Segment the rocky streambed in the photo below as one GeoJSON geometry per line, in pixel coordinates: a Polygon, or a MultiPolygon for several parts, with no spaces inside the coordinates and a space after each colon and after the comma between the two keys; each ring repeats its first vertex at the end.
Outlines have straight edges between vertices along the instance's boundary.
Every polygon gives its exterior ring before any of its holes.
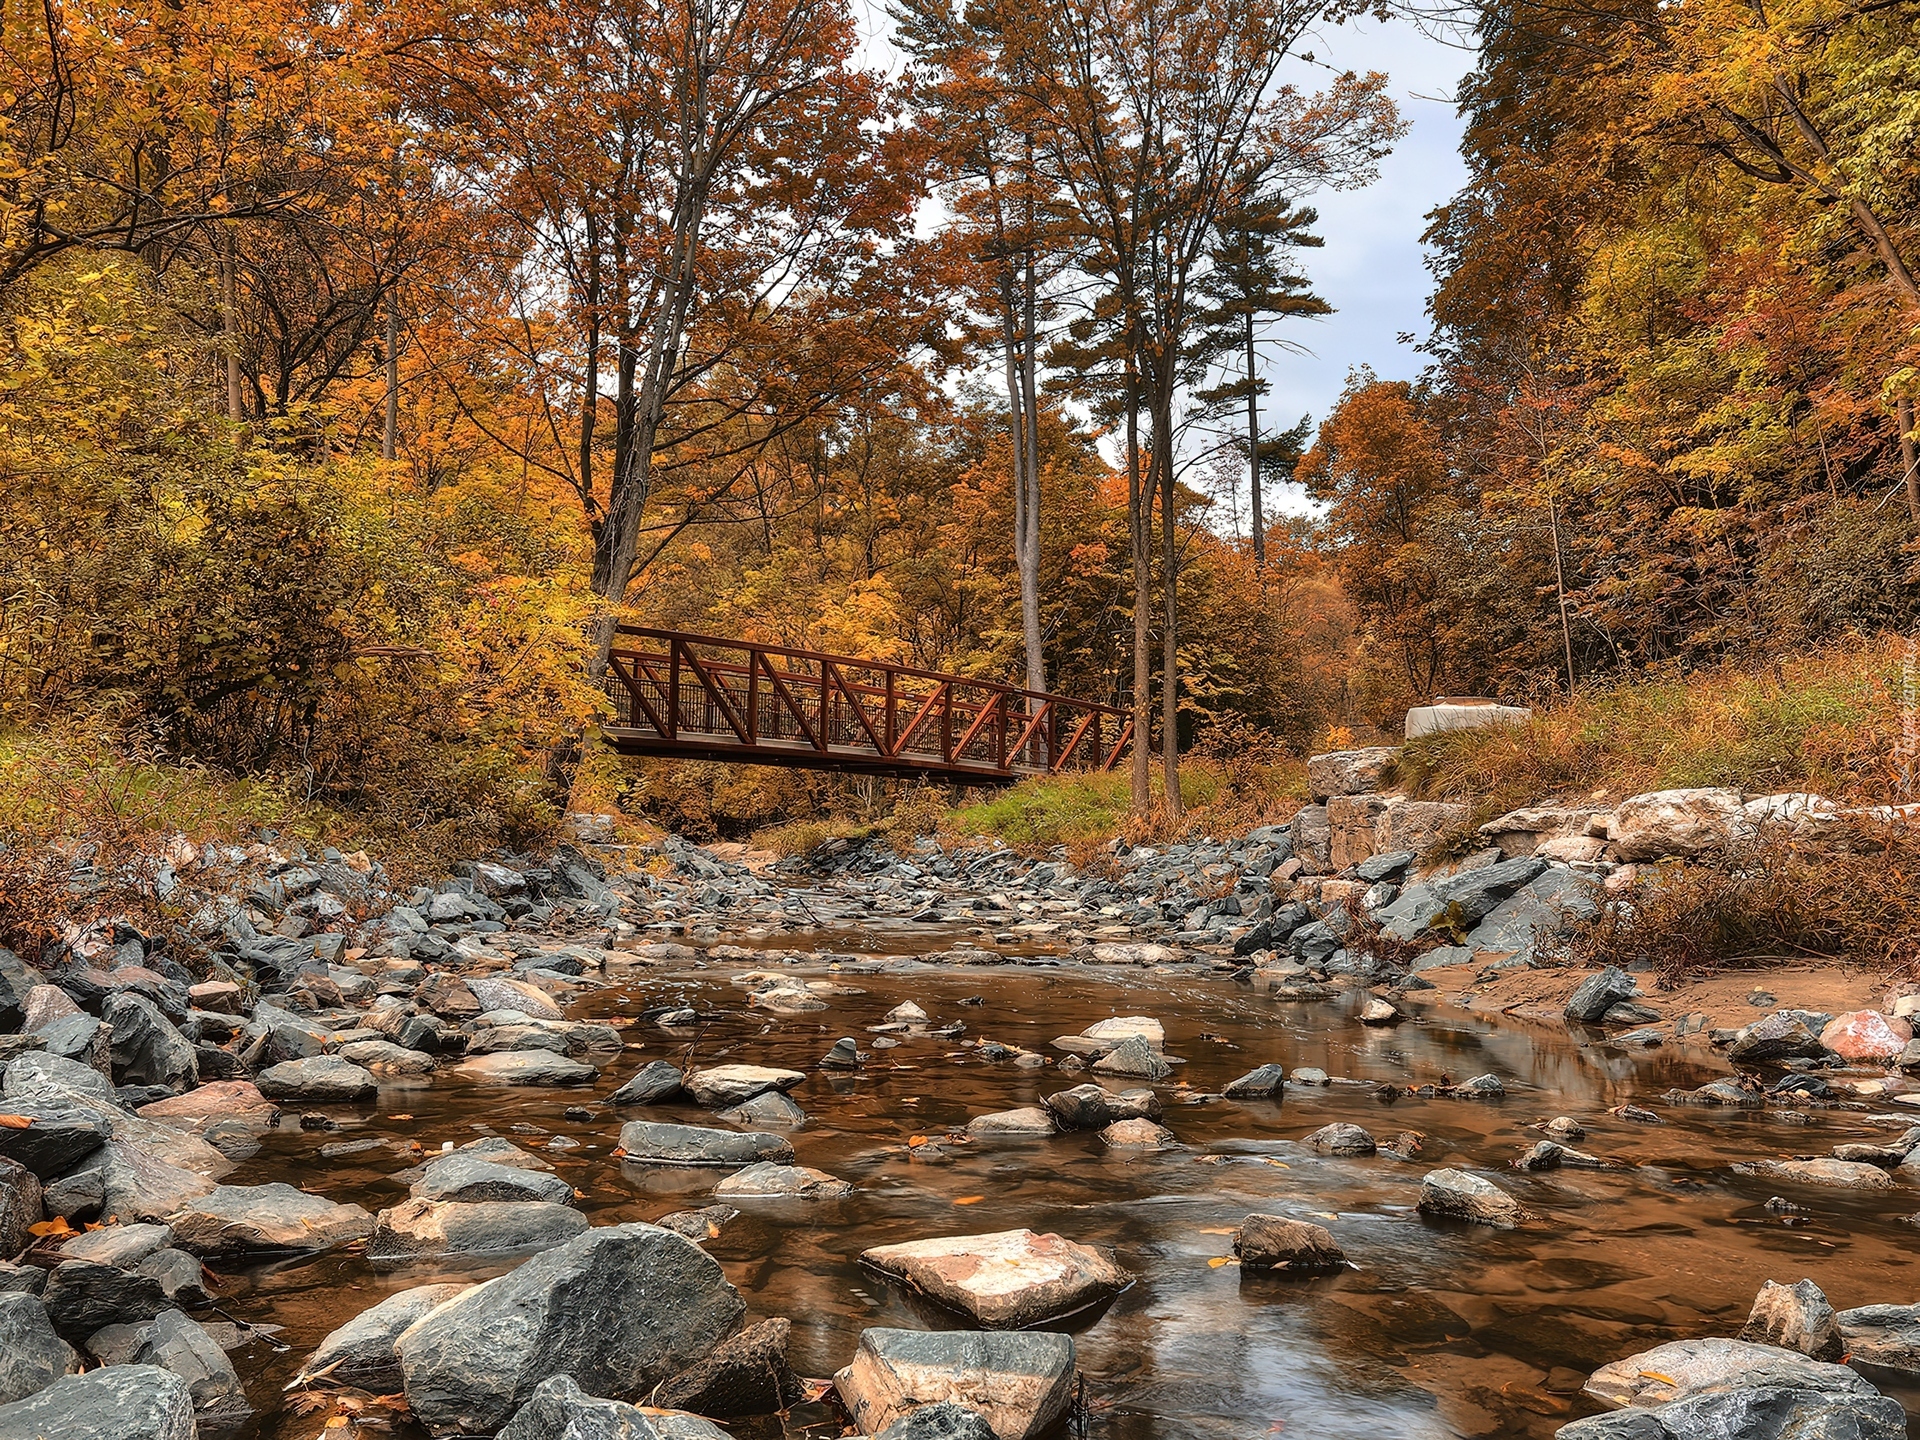
{"type": "MultiPolygon", "coordinates": [[[[222,936],[198,975],[124,927],[85,934],[46,973],[5,965],[14,1000],[0,1132],[7,1200],[0,1436],[453,1435],[973,1435],[1027,1436],[1069,1427],[1112,1437],[1367,1436],[1888,1436],[1920,1362],[1912,1262],[1915,1132],[1886,1070],[1849,1072],[1817,1042],[1828,1016],[1760,1014],[1743,1035],[1650,1047],[1626,1030],[1473,1015],[1444,988],[1393,988],[1273,952],[1235,957],[1236,937],[1205,925],[1148,940],[1077,899],[1086,882],[1005,855],[887,861],[822,882],[757,874],[676,844],[616,877],[578,853],[544,866],[484,865],[432,892],[396,896],[346,857],[233,856],[201,877],[222,936]]],[[[1644,1004],[1628,976],[1601,976],[1575,999],[1576,1014],[1644,1004]]]]}

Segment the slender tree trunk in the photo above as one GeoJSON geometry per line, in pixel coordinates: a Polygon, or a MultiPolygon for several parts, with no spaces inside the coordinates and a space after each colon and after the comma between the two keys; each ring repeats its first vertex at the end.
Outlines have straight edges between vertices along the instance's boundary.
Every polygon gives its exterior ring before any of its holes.
{"type": "Polygon", "coordinates": [[[1573,653],[1571,645],[1570,624],[1565,584],[1563,556],[1557,512],[1557,498],[1549,493],[1550,521],[1554,553],[1556,589],[1569,693],[1573,692],[1575,685],[1575,673],[1573,653]]]}
{"type": "Polygon", "coordinates": [[[1902,397],[1897,403],[1896,413],[1900,434],[1900,450],[1907,501],[1910,517],[1916,524],[1920,524],[1920,458],[1916,454],[1914,405],[1911,399],[1902,397]]]}
{"type": "Polygon", "coordinates": [[[1150,809],[1151,659],[1149,618],[1151,603],[1150,531],[1151,501],[1140,466],[1138,389],[1134,375],[1127,374],[1126,442],[1129,486],[1129,531],[1133,577],[1134,665],[1132,705],[1131,788],[1132,809],[1136,816],[1145,816],[1150,809]]]}
{"type": "Polygon", "coordinates": [[[1250,311],[1246,317],[1245,340],[1248,441],[1253,552],[1257,571],[1264,571],[1266,555],[1264,521],[1261,484],[1262,480],[1259,450],[1259,421],[1254,317],[1250,311]]]}
{"type": "Polygon", "coordinates": [[[384,426],[382,440],[382,459],[389,464],[396,459],[399,422],[399,355],[400,319],[396,297],[390,291],[386,299],[384,348],[385,388],[384,426]]]}
{"type": "MultiPolygon", "coordinates": [[[[1024,642],[1026,651],[1027,689],[1043,692],[1047,689],[1039,597],[1041,491],[1038,446],[1039,409],[1037,391],[1037,284],[1032,250],[1025,256],[1021,382],[1023,403],[1025,456],[1022,471],[1026,492],[1024,500],[1022,542],[1024,554],[1020,569],[1024,642]]],[[[1042,702],[1031,701],[1030,714],[1042,702]]]]}
{"type": "Polygon", "coordinates": [[[1162,719],[1161,749],[1165,808],[1176,819],[1185,813],[1179,778],[1178,704],[1180,668],[1178,656],[1178,582],[1179,560],[1176,530],[1176,483],[1172,431],[1172,395],[1156,397],[1153,440],[1161,503],[1161,562],[1163,589],[1162,676],[1161,685],[1162,719]]]}
{"type": "Polygon", "coordinates": [[[221,309],[225,359],[227,419],[237,424],[244,419],[244,402],[237,314],[237,269],[236,242],[231,222],[224,222],[221,231],[221,309]]]}

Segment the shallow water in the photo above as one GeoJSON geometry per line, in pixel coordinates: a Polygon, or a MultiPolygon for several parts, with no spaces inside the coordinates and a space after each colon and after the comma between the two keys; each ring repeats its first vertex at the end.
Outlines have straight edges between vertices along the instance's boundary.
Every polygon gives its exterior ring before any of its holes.
{"type": "MultiPolygon", "coordinates": [[[[682,999],[718,1019],[674,1033],[641,1021],[594,1091],[484,1088],[448,1073],[428,1084],[387,1086],[375,1107],[337,1107],[338,1132],[277,1131],[226,1183],[285,1181],[375,1210],[404,1198],[405,1147],[501,1134],[553,1161],[597,1224],[646,1219],[702,1205],[723,1171],[642,1169],[610,1157],[623,1118],[712,1123],[692,1105],[615,1112],[598,1101],[645,1060],[763,1063],[808,1071],[797,1160],[857,1184],[845,1201],[735,1201],[747,1215],[710,1246],[756,1317],[789,1316],[796,1370],[824,1378],[848,1360],[867,1325],[959,1325],[857,1265],[872,1245],[1025,1226],[1111,1247],[1139,1280],[1104,1312],[1074,1321],[1095,1436],[1124,1440],[1272,1436],[1334,1440],[1542,1437],[1593,1407],[1576,1394],[1593,1367],[1669,1339],[1736,1333],[1762,1280],[1815,1279],[1837,1307],[1920,1300],[1912,1252],[1920,1195],[1801,1190],[1732,1173],[1734,1160],[1823,1152],[1839,1141],[1885,1134],[1854,1113],[1812,1111],[1805,1126],[1769,1113],[1660,1108],[1666,1125],[1638,1125],[1603,1113],[1722,1073],[1703,1046],[1639,1052],[1579,1045],[1560,1027],[1490,1022],[1436,1006],[1391,1031],[1358,1026],[1349,1001],[1289,1005],[1222,978],[1156,976],[1087,968],[932,968],[834,976],[865,993],[831,998],[828,1012],[776,1018],[751,1009],[727,977],[747,966],[713,964],[582,996],[575,1017],[615,1016],[682,999]],[[962,1146],[946,1164],[909,1159],[909,1136],[939,1136],[978,1114],[1027,1104],[1088,1077],[980,1061],[957,1039],[909,1038],[849,1077],[813,1069],[835,1037],[858,1035],[906,998],[976,1038],[1037,1050],[1110,1014],[1152,1014],[1166,1025],[1168,1054],[1188,1061],[1160,1091],[1181,1150],[1150,1155],[1107,1153],[1094,1134],[962,1146]],[[1252,1210],[1317,1220],[1333,1231],[1356,1268],[1310,1281],[1242,1272],[1231,1260],[1231,1229],[1252,1210]],[[1413,1208],[1422,1174],[1446,1164],[1491,1171],[1538,1218],[1517,1232],[1424,1220],[1413,1208]],[[1632,1168],[1525,1175],[1504,1167],[1539,1137],[1528,1125],[1561,1113],[1588,1127],[1582,1147],[1632,1168]],[[1363,1082],[1287,1090],[1283,1101],[1181,1103],[1269,1060],[1363,1082]],[[1298,1140],[1334,1119],[1362,1124],[1383,1141],[1406,1129],[1425,1137],[1418,1159],[1317,1157],[1298,1140]],[[1379,1084],[1414,1085],[1492,1071],[1509,1087],[1504,1101],[1375,1097],[1379,1084]],[[319,1148],[368,1137],[394,1144],[323,1160],[319,1148]],[[1779,1192],[1806,1208],[1788,1217],[1763,1208],[1779,1192]],[[566,1121],[561,1111],[584,1103],[594,1118],[566,1121]]],[[[234,1355],[255,1406],[268,1411],[322,1335],[391,1290],[464,1273],[484,1278],[516,1263],[384,1270],[343,1253],[225,1276],[231,1317],[284,1326],[282,1354],[256,1341],[234,1355]]],[[[313,1436],[320,1418],[278,1411],[257,1422],[260,1436],[313,1436]]],[[[838,1433],[824,1405],[796,1411],[789,1432],[838,1433]]]]}

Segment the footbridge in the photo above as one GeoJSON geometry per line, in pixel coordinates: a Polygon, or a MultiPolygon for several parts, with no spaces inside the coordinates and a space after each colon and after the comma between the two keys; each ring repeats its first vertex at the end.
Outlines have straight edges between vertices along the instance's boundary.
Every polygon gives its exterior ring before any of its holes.
{"type": "Polygon", "coordinates": [[[621,625],[610,652],[605,682],[616,712],[602,732],[614,750],[630,755],[729,761],[892,776],[917,776],[963,784],[994,784],[1071,770],[1112,770],[1133,741],[1131,716],[1118,707],[880,661],[669,630],[621,625]]]}

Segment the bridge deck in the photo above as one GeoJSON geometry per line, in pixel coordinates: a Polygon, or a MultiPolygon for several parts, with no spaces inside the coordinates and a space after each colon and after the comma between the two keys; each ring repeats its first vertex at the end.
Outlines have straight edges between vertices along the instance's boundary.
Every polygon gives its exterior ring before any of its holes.
{"type": "Polygon", "coordinates": [[[944,779],[971,784],[993,784],[1067,770],[1111,770],[1125,752],[1132,735],[1130,715],[1116,707],[866,659],[649,628],[621,626],[611,652],[606,682],[616,713],[602,733],[619,753],[944,779]]]}

